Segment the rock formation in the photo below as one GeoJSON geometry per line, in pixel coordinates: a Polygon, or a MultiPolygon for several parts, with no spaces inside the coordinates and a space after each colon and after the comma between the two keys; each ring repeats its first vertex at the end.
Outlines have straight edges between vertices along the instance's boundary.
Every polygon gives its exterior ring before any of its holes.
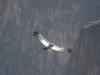
{"type": "Polygon", "coordinates": [[[80,34],[78,39],[75,44],[74,49],[71,56],[66,68],[63,75],[100,75],[100,20],[98,21],[92,22],[88,25],[87,25],[80,30],[80,34]]]}

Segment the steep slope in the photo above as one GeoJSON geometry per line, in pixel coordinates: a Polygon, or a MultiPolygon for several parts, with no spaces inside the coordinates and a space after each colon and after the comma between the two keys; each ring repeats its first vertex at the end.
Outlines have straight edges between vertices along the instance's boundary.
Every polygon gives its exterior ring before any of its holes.
{"type": "Polygon", "coordinates": [[[82,28],[80,31],[79,39],[77,41],[74,47],[74,51],[73,51],[67,66],[66,70],[65,70],[63,75],[100,75],[100,20],[98,21],[92,22],[92,23],[82,28]]]}

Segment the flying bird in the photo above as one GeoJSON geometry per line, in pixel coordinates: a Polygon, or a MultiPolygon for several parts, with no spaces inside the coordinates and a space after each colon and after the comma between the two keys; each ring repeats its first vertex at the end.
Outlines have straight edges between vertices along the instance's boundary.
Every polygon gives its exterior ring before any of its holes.
{"type": "Polygon", "coordinates": [[[47,47],[42,49],[45,50],[45,51],[51,49],[57,51],[65,51],[67,53],[71,53],[72,49],[68,48],[70,49],[65,49],[64,47],[56,45],[50,42],[46,39],[40,34],[39,34],[37,30],[34,30],[33,32],[33,36],[39,40],[44,46],[45,46],[47,47]]]}

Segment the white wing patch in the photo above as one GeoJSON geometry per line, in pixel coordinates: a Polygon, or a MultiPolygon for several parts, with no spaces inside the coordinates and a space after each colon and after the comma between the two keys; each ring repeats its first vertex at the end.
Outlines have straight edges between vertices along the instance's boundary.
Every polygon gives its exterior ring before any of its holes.
{"type": "Polygon", "coordinates": [[[64,51],[64,47],[59,46],[55,45],[50,49],[52,49],[58,51],[64,51]]]}
{"type": "Polygon", "coordinates": [[[37,37],[37,38],[41,43],[47,47],[49,46],[49,41],[44,38],[40,33],[37,37]]]}

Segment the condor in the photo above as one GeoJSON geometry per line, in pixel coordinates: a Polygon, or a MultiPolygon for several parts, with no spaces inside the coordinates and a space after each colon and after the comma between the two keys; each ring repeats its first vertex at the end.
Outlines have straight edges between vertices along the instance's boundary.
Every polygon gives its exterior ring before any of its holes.
{"type": "Polygon", "coordinates": [[[46,39],[40,34],[39,34],[37,30],[34,30],[33,32],[33,36],[39,40],[44,46],[45,46],[47,47],[42,49],[45,50],[45,51],[50,49],[58,51],[65,51],[67,53],[71,53],[72,49],[68,48],[70,49],[65,49],[64,47],[56,45],[50,42],[46,39]]]}

